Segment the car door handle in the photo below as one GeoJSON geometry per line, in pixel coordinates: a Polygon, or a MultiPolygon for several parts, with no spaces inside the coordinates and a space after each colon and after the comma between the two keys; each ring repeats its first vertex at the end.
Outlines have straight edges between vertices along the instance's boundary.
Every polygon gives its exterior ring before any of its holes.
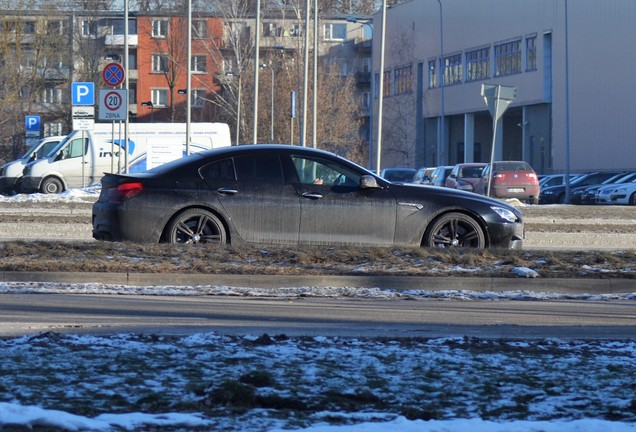
{"type": "Polygon", "coordinates": [[[302,194],[303,197],[306,198],[315,200],[323,198],[323,196],[322,194],[314,193],[309,193],[307,192],[302,194]]]}
{"type": "Polygon", "coordinates": [[[234,189],[219,188],[218,190],[217,188],[217,192],[223,195],[233,195],[238,193],[238,190],[234,189]]]}

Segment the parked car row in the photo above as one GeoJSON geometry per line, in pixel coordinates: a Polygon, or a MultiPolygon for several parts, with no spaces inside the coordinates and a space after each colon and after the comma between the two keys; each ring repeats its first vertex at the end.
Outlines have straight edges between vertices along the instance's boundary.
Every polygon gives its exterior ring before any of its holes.
{"type": "Polygon", "coordinates": [[[515,198],[528,203],[537,204],[539,200],[539,185],[538,178],[534,170],[526,161],[497,161],[493,163],[492,175],[490,163],[462,163],[451,166],[442,166],[431,168],[420,168],[413,179],[412,183],[451,188],[467,191],[502,199],[515,198]]]}
{"type": "Polygon", "coordinates": [[[541,188],[540,202],[544,204],[582,204],[586,205],[595,204],[601,204],[636,205],[636,171],[617,172],[610,171],[606,172],[593,172],[577,175],[571,178],[569,184],[569,199],[567,196],[565,183],[551,186],[545,186],[541,188]]]}

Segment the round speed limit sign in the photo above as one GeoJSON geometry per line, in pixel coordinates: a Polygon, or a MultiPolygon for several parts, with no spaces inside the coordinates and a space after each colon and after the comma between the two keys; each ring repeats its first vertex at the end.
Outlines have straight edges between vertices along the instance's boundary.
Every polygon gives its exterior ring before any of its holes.
{"type": "Polygon", "coordinates": [[[127,113],[127,105],[126,90],[100,90],[100,96],[99,119],[102,120],[124,120],[127,113]]]}

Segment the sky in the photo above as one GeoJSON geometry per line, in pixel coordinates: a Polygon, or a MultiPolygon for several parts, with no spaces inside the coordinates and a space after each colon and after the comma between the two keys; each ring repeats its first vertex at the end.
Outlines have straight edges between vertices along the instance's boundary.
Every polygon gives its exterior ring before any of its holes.
{"type": "MultiPolygon", "coordinates": [[[[636,379],[636,341],[582,341],[485,342],[446,338],[401,342],[319,337],[274,340],[264,345],[256,344],[260,335],[229,336],[210,333],[167,338],[150,335],[122,334],[103,336],[46,333],[0,339],[0,426],[55,427],[68,431],[164,430],[217,430],[247,432],[255,431],[360,432],[621,432],[636,431],[636,401],[633,390],[636,379]],[[187,402],[193,397],[192,379],[210,383],[212,389],[220,380],[238,380],[237,374],[254,369],[269,371],[277,384],[257,389],[259,395],[274,394],[287,397],[290,390],[298,399],[318,400],[327,390],[353,396],[362,386],[380,399],[393,401],[385,412],[370,409],[315,412],[300,421],[270,409],[252,408],[237,414],[193,409],[196,403],[183,410],[138,409],[140,396],[187,402]],[[424,404],[436,412],[436,420],[408,420],[397,407],[424,404]],[[493,399],[484,404],[484,394],[493,399]]],[[[52,284],[0,283],[0,292],[32,292],[102,294],[175,295],[174,287],[116,287],[100,284],[52,284]]],[[[476,301],[522,298],[528,300],[528,292],[476,293],[464,291],[443,293],[443,298],[476,301]]],[[[0,201],[73,201],[97,192],[72,190],[60,195],[20,195],[13,197],[0,197],[0,201]]],[[[180,295],[266,295],[260,291],[236,287],[202,287],[204,294],[191,286],[181,289],[180,295]]],[[[361,296],[384,297],[393,295],[388,290],[366,290],[361,296]]],[[[535,293],[531,301],[556,298],[550,293],[535,293]]],[[[313,295],[334,296],[334,291],[314,289],[313,295]]],[[[604,299],[591,293],[578,298],[583,301],[604,299]]],[[[527,269],[519,268],[520,276],[535,277],[527,269]]],[[[622,295],[622,299],[635,300],[636,293],[622,295]]],[[[295,295],[293,287],[277,295],[295,295]]],[[[296,287],[304,293],[308,287],[296,287]]]]}

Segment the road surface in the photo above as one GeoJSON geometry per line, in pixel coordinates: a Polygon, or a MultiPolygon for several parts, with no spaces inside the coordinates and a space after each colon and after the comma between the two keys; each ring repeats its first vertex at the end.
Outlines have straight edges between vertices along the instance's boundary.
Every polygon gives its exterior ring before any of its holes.
{"type": "Polygon", "coordinates": [[[581,339],[626,339],[636,337],[636,304],[632,301],[458,301],[314,298],[270,298],[203,296],[184,297],[164,296],[68,295],[33,294],[2,294],[0,298],[0,337],[51,331],[58,332],[108,334],[121,333],[186,334],[213,331],[228,334],[313,335],[355,337],[468,337],[526,339],[551,337],[581,339]]]}

